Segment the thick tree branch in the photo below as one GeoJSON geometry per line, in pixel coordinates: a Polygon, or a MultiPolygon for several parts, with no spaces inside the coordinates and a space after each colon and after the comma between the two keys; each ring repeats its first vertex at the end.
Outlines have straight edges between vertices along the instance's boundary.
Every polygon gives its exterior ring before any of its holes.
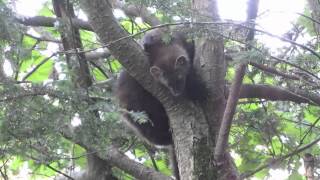
{"type": "Polygon", "coordinates": [[[82,6],[87,11],[91,25],[94,27],[95,31],[101,40],[105,44],[109,44],[108,48],[113,55],[117,58],[128,71],[134,77],[142,82],[146,82],[143,80],[148,80],[148,83],[142,83],[147,86],[152,83],[150,75],[148,78],[147,73],[140,73],[134,74],[132,73],[141,71],[142,68],[146,72],[148,72],[147,58],[144,54],[140,46],[132,38],[123,38],[128,36],[125,30],[120,27],[117,21],[113,16],[112,10],[109,3],[105,1],[99,0],[95,1],[83,1],[82,6]],[[115,42],[117,43],[110,43],[115,42]]]}
{"type": "Polygon", "coordinates": [[[224,155],[225,154],[228,143],[229,134],[232,122],[233,117],[236,109],[236,107],[238,100],[243,79],[246,70],[247,64],[240,64],[236,71],[235,78],[233,83],[230,89],[230,93],[228,97],[226,108],[223,117],[217,140],[215,151],[215,160],[219,163],[223,163],[224,155]]]}
{"type": "Polygon", "coordinates": [[[291,101],[297,103],[308,103],[316,105],[320,105],[320,96],[300,90],[291,91],[278,87],[267,85],[251,85],[247,84],[242,86],[240,90],[240,94],[239,98],[258,98],[275,101],[291,101]]]}
{"type": "Polygon", "coordinates": [[[132,18],[139,17],[141,17],[143,21],[144,21],[150,25],[153,26],[160,25],[161,23],[158,18],[151,14],[145,6],[141,5],[135,5],[131,4],[129,5],[120,0],[114,0],[114,7],[117,8],[122,9],[126,15],[132,18]]]}
{"type": "Polygon", "coordinates": [[[315,180],[314,178],[314,174],[315,162],[316,160],[313,155],[309,153],[305,153],[303,157],[305,172],[305,176],[307,180],[315,180]]]}
{"type": "MultiPolygon", "coordinates": [[[[52,0],[53,8],[55,13],[58,18],[61,18],[61,22],[66,28],[59,28],[63,47],[64,50],[75,50],[76,54],[66,54],[66,61],[71,75],[71,79],[73,83],[75,88],[86,90],[93,84],[92,79],[89,68],[87,60],[85,56],[84,52],[78,52],[79,50],[83,50],[83,47],[80,35],[80,29],[73,25],[73,19],[76,18],[73,6],[69,1],[52,0]]],[[[108,161],[104,161],[94,154],[87,155],[87,175],[86,173],[88,179],[115,179],[112,173],[111,167],[108,161]]],[[[91,110],[90,114],[98,119],[99,117],[97,110],[91,110]]],[[[86,124],[92,119],[84,118],[82,123],[86,124]]],[[[88,96],[88,103],[91,104],[92,100],[88,96]]],[[[80,114],[81,117],[84,114],[80,114]]]]}
{"type": "Polygon", "coordinates": [[[105,154],[107,154],[106,159],[109,162],[118,167],[120,167],[128,173],[132,175],[134,175],[134,177],[138,179],[153,180],[172,180],[171,178],[166,176],[159,172],[158,172],[151,168],[145,166],[134,161],[130,159],[122,153],[120,152],[115,148],[109,148],[105,154]]]}
{"type": "MultiPolygon", "coordinates": [[[[259,0],[249,0],[247,3],[247,21],[252,28],[256,27],[255,26],[255,21],[257,16],[259,3],[259,0]]],[[[254,40],[254,37],[255,33],[254,29],[250,29],[248,34],[246,38],[246,42],[249,43],[254,40]]]]}
{"type": "Polygon", "coordinates": [[[111,55],[108,49],[103,49],[103,51],[99,52],[89,52],[85,53],[86,59],[89,60],[95,60],[101,58],[107,58],[111,55]]]}
{"type": "Polygon", "coordinates": [[[80,137],[76,134],[71,134],[72,131],[71,131],[67,128],[61,130],[61,134],[67,139],[89,150],[89,152],[94,152],[102,159],[121,169],[131,175],[138,179],[155,180],[172,180],[170,177],[166,176],[159,172],[158,172],[151,168],[145,166],[135,161],[130,159],[115,147],[111,145],[109,145],[107,149],[102,151],[102,150],[99,151],[94,148],[90,145],[83,142],[78,138],[73,138],[76,137],[80,137]]]}
{"type": "MultiPolygon", "coordinates": [[[[40,26],[49,27],[53,27],[56,25],[54,24],[58,22],[62,19],[59,18],[56,18],[40,16],[36,16],[32,17],[15,17],[16,21],[27,26],[40,26]]],[[[89,23],[80,19],[74,18],[72,18],[72,24],[76,26],[76,28],[80,28],[85,30],[92,31],[92,29],[89,23]]]]}

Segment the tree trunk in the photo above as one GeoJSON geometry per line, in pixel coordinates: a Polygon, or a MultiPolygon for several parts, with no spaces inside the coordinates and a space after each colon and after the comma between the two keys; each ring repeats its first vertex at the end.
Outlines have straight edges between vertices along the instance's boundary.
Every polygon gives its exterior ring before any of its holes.
{"type": "MultiPolygon", "coordinates": [[[[206,179],[217,179],[217,177],[223,177],[227,179],[231,177],[236,177],[237,173],[233,173],[234,167],[231,157],[227,152],[225,155],[225,164],[221,167],[228,172],[223,171],[218,175],[213,156],[214,154],[215,138],[219,131],[219,126],[225,107],[225,96],[224,92],[225,84],[225,71],[223,39],[219,37],[212,39],[200,39],[197,43],[197,52],[196,67],[204,81],[207,83],[210,90],[210,94],[207,101],[203,103],[195,103],[182,98],[175,98],[167,91],[160,86],[154,83],[149,73],[147,59],[138,45],[124,32],[114,18],[112,13],[111,4],[103,0],[86,0],[82,2],[82,6],[86,11],[89,17],[90,24],[104,44],[107,45],[110,51],[120,62],[132,77],[139,81],[144,88],[149,91],[162,102],[170,119],[170,126],[173,132],[173,136],[180,174],[181,180],[206,179]]],[[[206,12],[214,12],[212,15],[213,19],[218,19],[216,12],[209,9],[216,9],[216,5],[214,1],[197,1],[194,6],[200,13],[204,9],[208,9],[206,12]]]]}

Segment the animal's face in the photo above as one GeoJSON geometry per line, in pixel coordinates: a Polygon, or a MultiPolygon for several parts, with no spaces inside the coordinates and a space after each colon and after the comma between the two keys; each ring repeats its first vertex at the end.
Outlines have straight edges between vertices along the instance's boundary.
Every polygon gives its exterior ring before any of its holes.
{"type": "Polygon", "coordinates": [[[190,69],[192,65],[194,53],[194,45],[193,41],[187,41],[187,37],[182,33],[177,32],[173,33],[169,33],[163,29],[156,29],[149,32],[143,37],[142,44],[147,55],[151,66],[150,71],[151,74],[155,80],[163,85],[168,88],[173,96],[179,96],[183,94],[185,90],[188,73],[190,73],[190,69]],[[164,39],[169,35],[170,37],[169,42],[165,42],[164,39]]]}
{"type": "Polygon", "coordinates": [[[170,90],[171,94],[176,97],[182,95],[185,89],[187,76],[190,67],[190,63],[187,57],[182,55],[174,59],[174,66],[172,67],[165,67],[167,68],[162,67],[162,68],[156,65],[154,65],[150,68],[150,72],[154,79],[159,82],[163,85],[170,90]]]}

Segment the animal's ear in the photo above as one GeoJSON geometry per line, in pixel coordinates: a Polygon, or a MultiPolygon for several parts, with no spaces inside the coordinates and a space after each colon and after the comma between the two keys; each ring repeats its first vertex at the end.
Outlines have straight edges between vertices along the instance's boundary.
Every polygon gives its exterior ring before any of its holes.
{"type": "Polygon", "coordinates": [[[150,31],[145,34],[142,40],[142,43],[144,50],[148,52],[148,50],[149,50],[153,47],[162,42],[161,39],[163,33],[162,32],[162,31],[155,29],[150,31]]]}
{"type": "Polygon", "coordinates": [[[153,46],[155,45],[155,41],[154,41],[152,36],[147,36],[149,37],[145,37],[142,42],[143,47],[146,52],[148,52],[152,47],[153,46]]]}
{"type": "Polygon", "coordinates": [[[152,76],[156,79],[160,79],[160,75],[161,77],[163,73],[161,69],[160,68],[156,66],[152,66],[150,69],[150,72],[152,76]]]}
{"type": "Polygon", "coordinates": [[[187,67],[186,66],[188,65],[188,61],[186,57],[184,56],[180,56],[176,59],[175,64],[175,68],[187,67]]]}

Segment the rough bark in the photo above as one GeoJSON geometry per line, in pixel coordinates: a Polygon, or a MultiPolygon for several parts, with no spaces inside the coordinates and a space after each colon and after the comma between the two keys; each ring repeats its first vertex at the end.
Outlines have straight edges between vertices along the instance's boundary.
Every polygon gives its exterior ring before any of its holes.
{"type": "Polygon", "coordinates": [[[258,98],[275,101],[291,101],[297,103],[308,103],[318,105],[320,105],[320,97],[316,94],[309,93],[305,91],[301,90],[289,90],[278,87],[267,85],[252,85],[246,84],[241,87],[240,92],[240,98],[258,98]]]}
{"type": "Polygon", "coordinates": [[[121,152],[115,147],[111,145],[104,151],[98,151],[92,147],[92,144],[86,144],[89,142],[84,142],[78,138],[80,135],[75,132],[71,133],[71,130],[68,128],[62,130],[61,134],[67,139],[89,150],[88,156],[94,152],[100,152],[98,153],[94,153],[89,163],[89,167],[86,172],[82,172],[74,176],[79,180],[101,180],[97,178],[105,178],[106,180],[110,180],[115,177],[110,174],[105,172],[111,172],[105,168],[110,168],[110,165],[120,168],[120,169],[138,179],[145,180],[143,179],[154,180],[172,180],[172,178],[166,176],[159,172],[158,172],[151,168],[145,166],[133,160],[129,159],[126,155],[121,152]]]}
{"type": "Polygon", "coordinates": [[[320,19],[320,2],[317,0],[308,0],[309,6],[310,10],[311,8],[311,12],[312,18],[317,22],[314,22],[314,29],[317,34],[318,38],[318,42],[320,42],[320,23],[319,25],[320,19]]]}
{"type": "Polygon", "coordinates": [[[129,5],[120,0],[111,0],[114,2],[112,3],[114,8],[118,8],[123,10],[125,14],[131,18],[140,17],[142,18],[142,20],[152,26],[160,25],[161,23],[159,19],[155,16],[150,13],[146,7],[141,4],[137,5],[131,4],[129,5]]]}
{"type": "Polygon", "coordinates": [[[224,157],[225,151],[227,151],[229,135],[233,117],[235,113],[236,108],[239,97],[240,91],[242,84],[243,79],[246,70],[247,64],[240,64],[237,69],[235,75],[234,80],[230,89],[230,94],[229,94],[227,102],[226,107],[219,132],[216,145],[215,154],[215,158],[216,160],[219,164],[224,163],[224,157]]]}
{"type": "Polygon", "coordinates": [[[309,7],[311,10],[311,14],[312,18],[310,19],[314,22],[313,23],[314,30],[317,36],[317,41],[315,43],[315,47],[316,47],[315,49],[320,47],[320,1],[318,0],[308,0],[309,6],[309,7]]]}
{"type": "Polygon", "coordinates": [[[305,153],[303,159],[305,171],[305,176],[307,180],[313,180],[315,179],[314,175],[315,159],[313,155],[309,153],[305,153]]]}
{"type": "MultiPolygon", "coordinates": [[[[22,24],[53,26],[55,21],[60,18],[68,23],[71,30],[73,25],[77,28],[83,28],[89,30],[93,29],[97,33],[104,44],[109,44],[110,52],[116,57],[132,76],[138,80],[145,88],[158,97],[165,107],[170,118],[170,125],[173,131],[173,135],[176,149],[177,158],[179,163],[180,175],[183,180],[194,179],[234,179],[238,178],[235,166],[229,153],[225,152],[224,158],[227,163],[222,167],[217,167],[222,171],[217,171],[213,164],[214,158],[213,154],[216,141],[215,137],[219,133],[220,123],[225,106],[225,71],[224,52],[223,39],[219,37],[211,38],[201,38],[196,42],[197,46],[197,57],[195,66],[208,86],[210,92],[208,100],[202,104],[195,104],[184,99],[178,98],[174,98],[165,90],[158,85],[154,84],[148,72],[149,67],[145,56],[139,45],[130,38],[125,38],[128,34],[121,28],[113,17],[111,4],[104,0],[86,0],[83,4],[89,15],[91,25],[68,15],[63,17],[61,11],[57,19],[52,18],[36,17],[33,19],[18,19],[22,24]]],[[[110,149],[103,154],[93,155],[89,159],[88,179],[112,179],[112,176],[106,176],[106,172],[110,175],[110,166],[109,161],[113,165],[123,169],[130,174],[139,179],[171,179],[129,159],[111,146],[110,149]]],[[[271,100],[289,100],[294,102],[305,103],[320,104],[320,97],[307,95],[303,92],[292,92],[282,89],[274,87],[261,85],[244,85],[240,90],[240,98],[265,98],[271,100]]],[[[75,81],[80,88],[86,88],[91,85],[90,75],[87,68],[86,59],[82,52],[75,56],[71,55],[67,55],[67,60],[70,61],[76,60],[79,65],[77,68],[75,81]]],[[[214,20],[218,20],[216,4],[215,0],[199,0],[194,3],[194,8],[197,12],[197,21],[206,20],[207,16],[214,20]]],[[[78,35],[77,30],[68,35],[62,37],[65,50],[81,48],[81,41],[75,43],[74,34],[78,35]]],[[[153,25],[160,24],[154,19],[145,19],[153,25]]],[[[138,15],[135,8],[135,12],[128,11],[127,14],[138,15]]],[[[69,62],[71,70],[74,64],[69,62]]],[[[150,14],[139,14],[143,16],[149,16],[150,14]]],[[[222,141],[227,144],[227,139],[222,141]]],[[[250,41],[254,37],[250,35],[250,41]]],[[[224,154],[222,151],[219,155],[224,154]]],[[[142,10],[146,13],[146,9],[142,10]]],[[[234,114],[234,110],[230,114],[234,114]]]]}
{"type": "Polygon", "coordinates": [[[126,36],[127,36],[126,32],[122,29],[114,18],[112,13],[110,4],[102,0],[91,1],[87,0],[82,3],[83,8],[85,9],[89,17],[89,21],[103,43],[110,44],[109,49],[112,54],[119,60],[132,77],[138,80],[142,85],[146,89],[156,96],[164,105],[170,119],[170,124],[173,131],[173,134],[181,178],[185,180],[192,179],[198,179],[195,172],[197,167],[198,176],[200,174],[205,175],[209,171],[202,169],[209,167],[205,164],[202,166],[198,166],[194,164],[194,152],[201,156],[205,150],[202,146],[206,144],[208,135],[208,130],[206,125],[205,118],[200,108],[187,100],[173,97],[168,92],[158,85],[153,82],[149,74],[147,60],[140,46],[134,41],[130,39],[121,40],[116,43],[111,43],[126,36]],[[128,51],[129,48],[132,51],[128,51]]]}
{"type": "MultiPolygon", "coordinates": [[[[57,17],[61,18],[63,23],[60,29],[60,33],[63,46],[65,51],[70,50],[74,51],[78,54],[67,54],[65,55],[69,71],[71,75],[72,81],[74,84],[75,88],[83,89],[85,90],[92,85],[92,81],[87,61],[85,57],[84,53],[76,51],[83,49],[79,29],[74,27],[72,23],[72,18],[75,18],[75,16],[72,4],[69,3],[69,1],[53,0],[52,3],[53,3],[54,11],[57,17]]],[[[93,179],[100,180],[115,179],[112,175],[111,167],[108,162],[101,159],[95,154],[90,154],[87,156],[88,168],[86,174],[86,179],[93,179]]],[[[93,111],[93,118],[97,113],[93,111]]]]}
{"type": "MultiPolygon", "coordinates": [[[[105,158],[108,162],[112,162],[112,164],[118,167],[122,167],[123,170],[128,173],[134,176],[135,178],[143,180],[171,180],[173,179],[167,176],[166,176],[159,172],[156,172],[154,169],[146,167],[145,166],[134,161],[130,159],[126,156],[124,155],[115,148],[110,147],[105,154],[106,155],[100,155],[101,157],[105,157],[105,158]]],[[[110,179],[105,179],[108,180],[110,179]]]]}
{"type": "MultiPolygon", "coordinates": [[[[224,91],[225,87],[225,79],[226,69],[224,53],[224,45],[222,37],[215,36],[217,37],[207,37],[201,38],[196,41],[196,66],[199,71],[203,80],[205,81],[210,92],[209,97],[206,103],[202,104],[203,109],[205,113],[210,131],[210,154],[210,161],[215,161],[212,159],[215,159],[214,154],[216,142],[216,137],[218,134],[220,127],[220,122],[221,122],[225,107],[225,95],[224,91]]],[[[200,22],[203,21],[214,21],[220,19],[218,15],[217,2],[214,0],[201,0],[197,1],[193,1],[193,5],[196,12],[196,21],[200,22]]],[[[236,168],[231,157],[228,152],[224,152],[224,159],[226,163],[222,166],[218,166],[214,167],[214,163],[208,164],[212,172],[215,172],[215,177],[209,177],[209,179],[236,179],[238,175],[236,168]]]]}
{"type": "MultiPolygon", "coordinates": [[[[39,16],[35,16],[33,17],[17,17],[14,19],[18,20],[16,21],[27,26],[35,26],[50,27],[54,27],[55,23],[62,19],[49,17],[39,16]]],[[[92,31],[92,29],[91,27],[87,22],[80,19],[74,18],[72,18],[72,23],[76,28],[80,28],[86,30],[92,31]]]]}

